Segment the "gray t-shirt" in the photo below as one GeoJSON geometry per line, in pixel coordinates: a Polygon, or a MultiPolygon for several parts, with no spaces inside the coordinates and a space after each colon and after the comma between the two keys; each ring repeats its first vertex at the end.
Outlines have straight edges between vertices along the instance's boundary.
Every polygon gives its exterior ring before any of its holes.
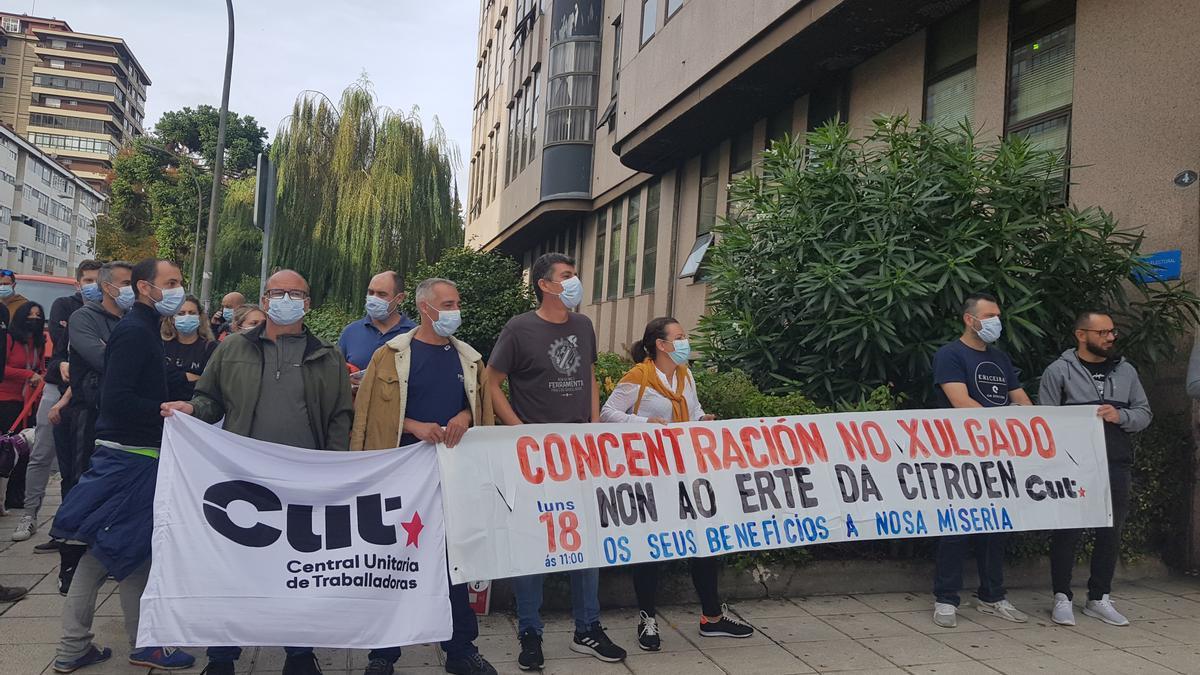
{"type": "Polygon", "coordinates": [[[316,443],[306,408],[302,365],[306,343],[306,335],[282,335],[277,342],[263,338],[260,343],[263,350],[263,369],[258,399],[249,436],[254,439],[309,449],[316,449],[316,443]]]}
{"type": "Polygon", "coordinates": [[[508,375],[511,403],[517,416],[526,423],[585,423],[591,421],[593,380],[591,369],[597,358],[596,338],[590,319],[582,314],[571,312],[564,324],[549,323],[531,311],[512,318],[503,329],[490,356],[489,366],[508,375]]]}

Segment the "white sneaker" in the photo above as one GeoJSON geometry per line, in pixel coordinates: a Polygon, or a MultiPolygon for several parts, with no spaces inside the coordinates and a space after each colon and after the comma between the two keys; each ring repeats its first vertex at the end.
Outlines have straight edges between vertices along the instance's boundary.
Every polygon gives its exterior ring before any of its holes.
{"type": "Polygon", "coordinates": [[[954,604],[935,602],[933,616],[933,622],[938,626],[945,628],[955,628],[957,624],[956,614],[957,608],[954,604]]]}
{"type": "Polygon", "coordinates": [[[1084,606],[1083,613],[1087,616],[1098,619],[1108,624],[1115,626],[1128,626],[1130,622],[1127,618],[1118,612],[1115,607],[1108,594],[1104,594],[1101,600],[1088,600],[1084,606]]]}
{"type": "Polygon", "coordinates": [[[36,522],[32,516],[27,515],[22,517],[15,529],[11,537],[12,541],[24,541],[30,539],[37,530],[37,526],[36,522]]]}
{"type": "Polygon", "coordinates": [[[1072,600],[1062,593],[1056,593],[1054,596],[1054,606],[1052,610],[1052,619],[1056,624],[1070,626],[1076,625],[1073,609],[1073,605],[1072,600]]]}
{"type": "Polygon", "coordinates": [[[978,611],[982,613],[992,615],[1005,620],[1017,623],[1026,623],[1029,617],[1024,613],[1018,610],[1006,599],[1001,600],[993,603],[977,600],[976,606],[978,611]]]}

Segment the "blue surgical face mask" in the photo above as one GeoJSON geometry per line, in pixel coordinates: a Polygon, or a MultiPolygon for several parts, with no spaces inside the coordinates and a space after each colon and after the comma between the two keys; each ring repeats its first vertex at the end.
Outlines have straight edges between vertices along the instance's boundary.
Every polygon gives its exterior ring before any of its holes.
{"type": "Polygon", "coordinates": [[[234,317],[234,309],[226,307],[222,309],[222,317],[225,322],[231,322],[234,317]]]}
{"type": "Polygon", "coordinates": [[[10,284],[6,284],[4,285],[0,285],[0,298],[8,298],[14,295],[15,291],[14,285],[10,284]]]}
{"type": "Polygon", "coordinates": [[[437,312],[437,319],[432,322],[432,327],[436,334],[442,337],[449,337],[453,335],[462,324],[461,310],[441,310],[437,312]]]}
{"type": "Polygon", "coordinates": [[[673,362],[678,365],[683,365],[688,362],[691,351],[690,342],[686,339],[672,341],[674,351],[668,352],[673,362]]]}
{"type": "Polygon", "coordinates": [[[305,314],[304,300],[292,298],[289,294],[282,298],[268,300],[269,305],[267,309],[268,318],[276,325],[285,326],[293,325],[304,318],[305,314]]]}
{"type": "Polygon", "coordinates": [[[172,316],[176,314],[182,305],[186,297],[186,290],[182,287],[178,287],[167,289],[159,289],[162,293],[162,300],[156,301],[154,305],[159,314],[163,316],[172,316]]]}
{"type": "Polygon", "coordinates": [[[130,286],[124,286],[119,288],[117,297],[115,299],[117,306],[123,311],[128,311],[136,301],[134,289],[130,286]]]}
{"type": "Polygon", "coordinates": [[[81,285],[81,296],[85,301],[94,302],[102,302],[103,294],[98,284],[94,282],[81,285]]]}
{"type": "Polygon", "coordinates": [[[976,318],[980,323],[980,328],[976,331],[980,339],[986,343],[994,343],[1000,338],[1003,328],[1000,317],[993,317],[985,319],[980,319],[976,318]]]}
{"type": "Polygon", "coordinates": [[[185,335],[192,335],[197,333],[200,323],[198,315],[176,315],[173,319],[174,325],[179,333],[185,335]]]}
{"type": "Polygon", "coordinates": [[[384,321],[392,312],[392,306],[390,302],[372,295],[367,295],[365,303],[365,310],[370,319],[374,321],[384,321]]]}
{"type": "Polygon", "coordinates": [[[583,286],[579,277],[572,277],[560,283],[563,291],[559,294],[560,299],[568,309],[573,309],[579,306],[583,298],[584,292],[583,286]]]}

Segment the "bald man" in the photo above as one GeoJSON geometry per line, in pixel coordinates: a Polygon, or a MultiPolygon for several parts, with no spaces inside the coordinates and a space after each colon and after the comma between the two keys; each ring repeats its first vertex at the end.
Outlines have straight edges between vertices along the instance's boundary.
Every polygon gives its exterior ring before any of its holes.
{"type": "Polygon", "coordinates": [[[365,370],[376,350],[393,338],[415,328],[416,324],[398,310],[405,298],[403,279],[396,272],[384,271],[371,278],[365,302],[366,315],[363,319],[353,322],[344,329],[338,341],[338,346],[346,360],[361,371],[365,370]]]}
{"type": "Polygon", "coordinates": [[[233,316],[235,311],[246,303],[244,295],[239,292],[234,291],[223,296],[221,302],[222,308],[221,312],[222,322],[218,331],[218,336],[227,332],[231,329],[233,316]]]}
{"type": "MultiPolygon", "coordinates": [[[[302,320],[310,306],[309,287],[303,276],[291,270],[281,270],[269,278],[261,301],[268,317],[265,323],[246,332],[232,333],[215,351],[196,386],[192,401],[165,403],[161,413],[167,417],[177,410],[213,424],[224,417],[224,429],[247,437],[300,448],[348,451],[353,409],[347,368],[340,352],[308,331],[302,320]]],[[[321,672],[311,647],[285,647],[286,659],[283,672],[298,675],[321,672]]],[[[233,674],[240,647],[213,647],[208,649],[209,664],[205,672],[212,675],[233,674]]]]}

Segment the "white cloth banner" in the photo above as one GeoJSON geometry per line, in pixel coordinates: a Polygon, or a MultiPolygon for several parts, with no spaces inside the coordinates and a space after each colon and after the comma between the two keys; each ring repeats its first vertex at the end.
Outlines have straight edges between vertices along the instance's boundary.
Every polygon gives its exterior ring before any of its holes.
{"type": "Polygon", "coordinates": [[[452,581],[456,583],[556,571],[857,540],[1106,526],[1111,523],[1111,502],[1103,429],[1094,407],[1015,407],[960,410],[912,410],[662,425],[636,424],[544,425],[471,429],[455,449],[439,448],[452,581]]]}
{"type": "Polygon", "coordinates": [[[261,442],[225,432],[181,414],[166,420],[155,498],[152,569],[142,601],[138,645],[194,646],[306,646],[369,649],[449,640],[451,627],[441,496],[434,447],[424,443],[381,452],[321,452],[261,442]]]}

